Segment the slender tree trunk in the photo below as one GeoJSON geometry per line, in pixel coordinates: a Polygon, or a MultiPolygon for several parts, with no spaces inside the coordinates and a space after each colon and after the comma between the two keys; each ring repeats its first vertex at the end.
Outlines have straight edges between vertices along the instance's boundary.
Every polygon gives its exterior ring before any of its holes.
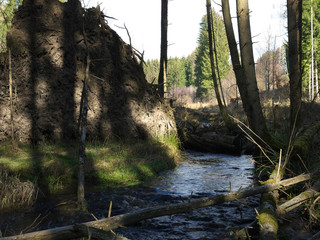
{"type": "Polygon", "coordinates": [[[11,50],[9,47],[8,52],[9,70],[9,86],[10,104],[10,112],[11,130],[11,137],[12,143],[13,145],[15,141],[14,138],[14,124],[13,115],[14,111],[13,104],[13,99],[12,82],[12,65],[11,54],[11,50]]]}
{"type": "Polygon", "coordinates": [[[314,99],[315,95],[314,88],[315,90],[315,86],[314,69],[314,50],[313,33],[313,11],[312,0],[311,1],[311,17],[310,15],[311,19],[311,77],[312,85],[311,83],[312,87],[312,99],[314,99]]]}
{"type": "MultiPolygon", "coordinates": [[[[211,25],[212,32],[213,48],[215,59],[217,74],[217,79],[219,84],[219,88],[221,92],[221,96],[224,106],[226,106],[225,98],[224,95],[221,80],[219,68],[219,64],[218,60],[216,44],[215,33],[213,17],[213,14],[211,17],[212,20],[211,25]]],[[[212,15],[212,11],[211,9],[211,13],[212,15]]]]}
{"type": "Polygon", "coordinates": [[[272,59],[272,70],[273,68],[272,77],[272,107],[274,107],[275,90],[275,83],[276,71],[275,73],[276,69],[276,65],[275,67],[276,63],[276,38],[275,36],[274,45],[272,59]]]}
{"type": "Polygon", "coordinates": [[[319,93],[319,89],[318,74],[317,61],[315,61],[315,75],[316,89],[316,97],[317,99],[319,93]]]}
{"type": "Polygon", "coordinates": [[[228,129],[232,129],[233,127],[232,121],[227,112],[226,109],[221,100],[221,95],[220,97],[219,89],[215,72],[214,58],[213,53],[213,31],[215,31],[211,28],[213,24],[212,23],[212,17],[211,4],[211,0],[207,0],[206,9],[207,7],[207,23],[208,27],[209,45],[209,53],[211,66],[211,70],[214,87],[215,92],[221,114],[228,129]]]}
{"type": "Polygon", "coordinates": [[[84,85],[82,94],[83,96],[83,106],[81,126],[81,135],[79,151],[79,159],[78,180],[78,189],[77,193],[78,197],[78,203],[82,204],[85,200],[85,191],[84,186],[85,179],[84,167],[86,154],[85,156],[85,152],[86,130],[87,117],[88,105],[88,87],[89,73],[90,59],[88,54],[86,58],[84,85]]]}
{"type": "Polygon", "coordinates": [[[301,43],[302,21],[302,0],[287,0],[288,26],[288,47],[289,67],[290,89],[290,124],[291,130],[300,126],[301,117],[300,112],[302,92],[302,87],[301,64],[301,43]]]}
{"type": "Polygon", "coordinates": [[[245,111],[247,116],[249,115],[249,107],[247,103],[248,95],[246,87],[245,89],[246,78],[240,62],[238,51],[232,24],[230,12],[229,0],[222,0],[222,8],[226,33],[228,41],[233,69],[236,76],[236,81],[239,89],[241,100],[242,98],[243,107],[245,111]]]}
{"type": "Polygon", "coordinates": [[[259,92],[258,90],[256,78],[255,65],[253,54],[251,34],[249,16],[249,11],[248,0],[237,0],[237,6],[238,26],[240,46],[241,60],[242,66],[247,80],[246,82],[246,86],[248,94],[248,101],[249,109],[253,109],[249,113],[249,117],[250,126],[255,133],[259,136],[263,138],[268,133],[260,102],[259,92]]]}
{"type": "Polygon", "coordinates": [[[308,97],[309,101],[312,101],[313,97],[312,99],[311,90],[311,64],[309,64],[309,70],[308,81],[309,79],[308,84],[308,97]]]}
{"type": "Polygon", "coordinates": [[[222,0],[222,7],[224,20],[228,42],[230,50],[231,58],[236,77],[237,84],[239,88],[240,94],[243,104],[244,109],[248,118],[249,126],[255,133],[267,142],[271,140],[262,111],[259,94],[257,86],[255,71],[255,62],[254,64],[252,45],[249,18],[248,0],[237,0],[237,5],[238,23],[240,44],[241,60],[241,64],[239,58],[238,51],[235,39],[231,20],[229,2],[228,0],[222,0]]]}
{"type": "Polygon", "coordinates": [[[164,98],[164,96],[167,72],[167,49],[168,43],[167,39],[168,25],[168,0],[162,0],[161,3],[161,43],[160,64],[160,69],[158,82],[159,86],[159,93],[160,97],[164,98]]]}

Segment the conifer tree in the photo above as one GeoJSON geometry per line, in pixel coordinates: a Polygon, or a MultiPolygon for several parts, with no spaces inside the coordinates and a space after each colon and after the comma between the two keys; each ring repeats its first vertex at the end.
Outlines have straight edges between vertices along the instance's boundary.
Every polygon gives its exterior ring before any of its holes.
{"type": "MultiPolygon", "coordinates": [[[[201,99],[208,98],[213,92],[213,86],[211,70],[209,54],[208,26],[207,23],[207,14],[202,19],[200,26],[200,32],[198,40],[198,46],[196,50],[195,69],[195,85],[197,88],[197,97],[201,99]]],[[[218,58],[219,67],[219,71],[221,79],[225,77],[230,69],[229,58],[229,50],[225,30],[223,20],[219,14],[213,10],[212,12],[213,26],[215,34],[216,46],[218,58]]],[[[214,60],[215,65],[217,65],[215,58],[214,60]]]]}

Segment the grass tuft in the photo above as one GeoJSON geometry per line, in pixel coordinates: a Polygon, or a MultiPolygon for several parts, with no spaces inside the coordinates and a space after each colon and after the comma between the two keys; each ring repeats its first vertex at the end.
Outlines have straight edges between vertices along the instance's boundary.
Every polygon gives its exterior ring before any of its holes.
{"type": "Polygon", "coordinates": [[[16,208],[28,206],[32,205],[35,201],[37,197],[38,193],[38,189],[33,183],[29,181],[23,182],[19,179],[19,175],[10,175],[4,170],[0,170],[0,200],[1,208],[16,208]]]}

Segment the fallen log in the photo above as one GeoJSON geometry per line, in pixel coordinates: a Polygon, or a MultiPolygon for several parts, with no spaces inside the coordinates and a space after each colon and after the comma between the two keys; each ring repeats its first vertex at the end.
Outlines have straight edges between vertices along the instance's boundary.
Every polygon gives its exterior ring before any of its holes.
{"type": "Polygon", "coordinates": [[[210,139],[200,136],[195,135],[197,134],[185,133],[183,143],[185,148],[197,150],[197,151],[208,152],[220,153],[224,154],[239,155],[241,152],[241,148],[238,146],[232,143],[222,141],[215,139],[210,139]]]}
{"type": "MultiPolygon", "coordinates": [[[[162,216],[189,212],[195,209],[210,206],[243,198],[291,186],[300,182],[306,181],[319,176],[319,171],[311,174],[302,174],[296,177],[278,182],[247,189],[240,190],[226,194],[221,194],[213,196],[191,200],[187,202],[173,204],[160,206],[138,210],[133,212],[112,217],[84,223],[80,224],[88,228],[96,228],[102,230],[107,231],[138,222],[142,220],[162,216]]],[[[0,238],[2,240],[10,240],[31,239],[35,240],[46,239],[52,240],[80,238],[85,233],[77,231],[79,224],[76,225],[72,225],[45,230],[8,237],[0,238]]]]}
{"type": "MultiPolygon", "coordinates": [[[[259,214],[257,218],[260,229],[259,235],[260,235],[259,239],[264,240],[276,240],[277,238],[277,234],[279,226],[278,227],[277,205],[279,195],[277,190],[273,190],[262,194],[259,214]]],[[[283,176],[283,171],[280,171],[280,166],[277,166],[272,173],[269,178],[266,182],[277,182],[281,180],[283,176]]]]}
{"type": "Polygon", "coordinates": [[[293,198],[280,205],[277,210],[277,214],[280,216],[285,214],[289,212],[307,201],[307,200],[315,198],[320,195],[320,181],[317,181],[312,187],[293,198]]]}

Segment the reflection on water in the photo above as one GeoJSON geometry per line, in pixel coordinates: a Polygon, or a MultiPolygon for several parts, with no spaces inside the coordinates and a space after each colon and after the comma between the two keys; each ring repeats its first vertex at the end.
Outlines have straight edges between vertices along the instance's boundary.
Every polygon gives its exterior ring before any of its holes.
{"type": "MultiPolygon", "coordinates": [[[[251,161],[249,156],[242,156],[238,157],[218,154],[188,152],[185,161],[180,164],[173,170],[168,171],[152,182],[142,187],[138,192],[140,202],[143,200],[144,207],[149,206],[154,206],[165,203],[174,203],[188,200],[192,194],[192,198],[203,197],[223,193],[236,190],[250,186],[253,182],[252,178],[254,165],[251,161]]],[[[255,215],[254,208],[258,206],[258,197],[252,197],[243,201],[244,205],[237,202],[230,202],[193,211],[187,214],[179,214],[171,216],[166,216],[144,221],[144,223],[140,225],[118,230],[118,232],[131,239],[147,239],[151,240],[160,239],[225,239],[228,235],[228,228],[244,226],[255,219],[255,215]]]]}
{"type": "Polygon", "coordinates": [[[219,154],[213,154],[205,153],[201,154],[194,152],[189,152],[187,159],[183,162],[175,169],[167,172],[149,185],[160,190],[169,192],[175,195],[185,196],[190,194],[197,195],[201,195],[205,194],[210,195],[217,193],[226,192],[230,191],[230,186],[232,191],[237,191],[240,187],[244,188],[252,184],[252,177],[254,165],[250,160],[249,156],[244,155],[239,157],[219,154]]]}

